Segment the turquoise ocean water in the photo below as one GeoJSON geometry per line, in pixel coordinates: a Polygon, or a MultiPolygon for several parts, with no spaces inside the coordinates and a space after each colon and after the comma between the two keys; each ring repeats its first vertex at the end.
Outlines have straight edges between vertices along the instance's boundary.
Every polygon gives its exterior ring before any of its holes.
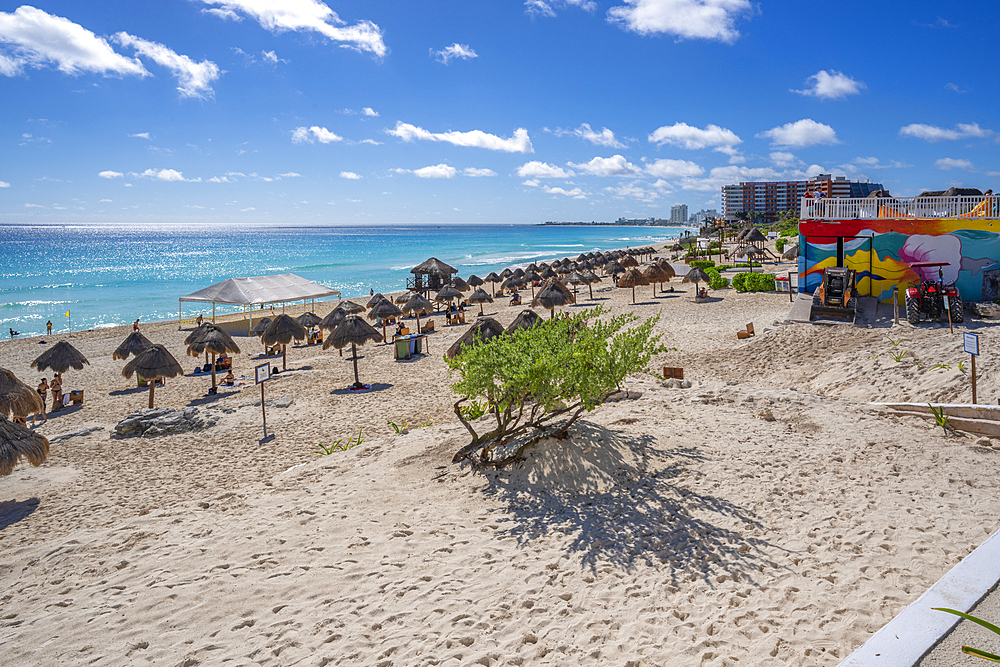
{"type": "MultiPolygon", "coordinates": [[[[130,225],[75,224],[69,225],[0,225],[0,332],[5,339],[9,327],[26,335],[44,334],[46,321],[52,320],[54,332],[115,326],[130,323],[138,317],[144,321],[177,318],[178,298],[231,277],[294,273],[342,291],[343,298],[404,289],[410,269],[432,255],[455,267],[463,278],[475,273],[481,277],[505,267],[599,250],[640,246],[677,237],[683,229],[658,227],[502,225],[424,225],[349,227],[277,227],[273,225],[130,225]]],[[[197,303],[185,303],[185,318],[206,310],[197,303]]]]}

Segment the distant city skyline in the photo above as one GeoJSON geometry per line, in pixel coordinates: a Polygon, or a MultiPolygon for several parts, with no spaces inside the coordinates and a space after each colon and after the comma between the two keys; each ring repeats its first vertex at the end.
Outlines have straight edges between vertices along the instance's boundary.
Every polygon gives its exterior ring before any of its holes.
{"type": "Polygon", "coordinates": [[[203,0],[142,5],[116,0],[89,3],[49,0],[0,7],[0,120],[0,222],[217,222],[299,224],[481,223],[665,218],[675,205],[722,210],[721,186],[748,181],[794,181],[829,172],[880,183],[900,197],[952,186],[1000,189],[998,95],[987,64],[996,60],[997,3],[881,3],[877,22],[841,6],[813,21],[768,0],[534,0],[518,3],[203,0]]]}

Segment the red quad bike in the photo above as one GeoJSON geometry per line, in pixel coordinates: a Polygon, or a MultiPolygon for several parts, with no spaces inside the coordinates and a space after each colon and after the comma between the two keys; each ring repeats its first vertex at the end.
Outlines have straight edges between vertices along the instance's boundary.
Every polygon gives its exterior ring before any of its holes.
{"type": "Polygon", "coordinates": [[[964,321],[964,306],[960,295],[954,284],[945,285],[943,281],[943,270],[939,267],[948,266],[950,262],[919,262],[910,264],[911,268],[918,270],[925,268],[938,267],[939,278],[924,280],[918,283],[910,285],[905,292],[906,317],[911,324],[916,325],[923,319],[943,320],[949,318],[946,311],[950,310],[952,323],[960,323],[964,321]]]}

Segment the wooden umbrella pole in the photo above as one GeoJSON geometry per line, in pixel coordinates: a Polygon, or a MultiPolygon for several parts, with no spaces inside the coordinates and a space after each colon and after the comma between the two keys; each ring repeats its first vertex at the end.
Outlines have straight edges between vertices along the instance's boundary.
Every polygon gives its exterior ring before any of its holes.
{"type": "Polygon", "coordinates": [[[211,365],[212,387],[215,388],[217,387],[216,378],[216,355],[213,351],[212,356],[211,365]]]}
{"type": "Polygon", "coordinates": [[[288,369],[287,368],[287,345],[283,344],[282,346],[283,362],[283,371],[288,369]]]}
{"type": "Polygon", "coordinates": [[[150,381],[149,403],[149,407],[151,410],[154,406],[154,399],[156,379],[155,377],[150,381]]]}
{"type": "Polygon", "coordinates": [[[352,350],[353,362],[355,381],[355,387],[359,387],[361,383],[360,382],[358,374],[357,361],[356,345],[352,341],[352,350]]]}
{"type": "Polygon", "coordinates": [[[592,288],[592,284],[590,283],[588,283],[588,287],[590,294],[590,298],[592,301],[593,297],[592,288]]]}

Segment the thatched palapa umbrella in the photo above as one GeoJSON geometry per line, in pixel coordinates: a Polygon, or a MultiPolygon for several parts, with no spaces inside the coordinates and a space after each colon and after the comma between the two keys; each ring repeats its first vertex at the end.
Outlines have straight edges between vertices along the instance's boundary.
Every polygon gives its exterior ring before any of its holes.
{"type": "Polygon", "coordinates": [[[532,294],[533,299],[535,294],[534,289],[534,282],[542,280],[538,273],[534,271],[529,271],[525,273],[524,278],[525,282],[530,285],[532,294]]]}
{"type": "Polygon", "coordinates": [[[558,306],[563,306],[571,303],[575,303],[575,296],[557,279],[553,278],[548,280],[532,301],[531,307],[541,306],[550,310],[551,318],[554,319],[554,308],[558,306]]]}
{"type": "Polygon", "coordinates": [[[211,353],[211,365],[212,387],[217,387],[215,363],[216,355],[228,353],[240,353],[240,349],[228,332],[213,324],[207,323],[194,331],[184,342],[188,345],[187,352],[188,356],[197,357],[204,353],[211,353]]]}
{"type": "Polygon", "coordinates": [[[22,458],[27,460],[34,466],[40,466],[47,458],[49,451],[49,442],[45,437],[7,419],[4,415],[0,414],[0,476],[9,475],[22,458]]]}
{"type": "Polygon", "coordinates": [[[604,269],[605,275],[609,275],[616,276],[625,272],[625,270],[616,260],[611,260],[604,265],[604,269]]]}
{"type": "Polygon", "coordinates": [[[463,294],[457,289],[450,285],[445,285],[435,296],[434,300],[438,302],[447,303],[456,298],[461,299],[463,294]]]}
{"type": "Polygon", "coordinates": [[[641,285],[646,285],[650,284],[646,277],[636,268],[629,268],[617,282],[618,287],[628,288],[632,288],[633,304],[635,304],[635,287],[641,285]]]}
{"type": "Polygon", "coordinates": [[[297,321],[308,330],[318,326],[322,319],[314,313],[310,312],[306,312],[296,318],[297,321]]]}
{"type": "Polygon", "coordinates": [[[331,346],[341,349],[347,345],[351,344],[355,381],[354,388],[359,389],[364,386],[359,380],[357,364],[357,345],[363,345],[368,341],[380,342],[384,339],[373,327],[356,315],[348,315],[330,335],[324,343],[323,350],[331,346]]]}
{"type": "Polygon", "coordinates": [[[457,275],[451,282],[451,286],[463,293],[471,290],[472,288],[467,282],[457,275]]]}
{"type": "Polygon", "coordinates": [[[50,369],[57,373],[64,373],[71,368],[82,370],[85,363],[89,365],[89,361],[74,347],[66,341],[61,341],[44,352],[32,362],[30,366],[41,372],[50,369]]]}
{"type": "Polygon", "coordinates": [[[420,333],[420,323],[419,319],[421,315],[426,315],[432,313],[434,309],[433,304],[418,293],[414,293],[401,308],[404,314],[416,317],[416,322],[417,332],[420,333]]]}
{"type": "Polygon", "coordinates": [[[641,270],[644,277],[654,286],[653,293],[654,299],[656,295],[656,289],[655,285],[658,283],[669,282],[671,274],[658,263],[655,262],[648,265],[641,270]]]}
{"type": "Polygon", "coordinates": [[[380,319],[383,327],[383,339],[386,339],[386,319],[402,315],[402,310],[397,306],[388,300],[384,300],[373,307],[368,314],[368,319],[380,319]]]}
{"type": "Polygon", "coordinates": [[[538,275],[544,280],[552,279],[559,277],[555,270],[551,267],[545,267],[538,275]]]}
{"type": "Polygon", "coordinates": [[[703,282],[710,283],[711,279],[701,268],[693,268],[682,278],[682,283],[686,283],[695,282],[696,291],[695,294],[698,295],[698,283],[703,282]]]}
{"type": "Polygon", "coordinates": [[[306,338],[306,329],[298,322],[287,314],[280,314],[270,323],[262,336],[263,343],[267,346],[278,344],[282,345],[283,370],[287,370],[287,346],[293,339],[302,340],[306,338]]]}
{"type": "Polygon", "coordinates": [[[447,350],[446,354],[449,358],[453,358],[459,354],[464,348],[471,347],[479,342],[484,342],[504,334],[504,330],[502,326],[496,319],[489,317],[479,317],[473,325],[447,350]]]}
{"type": "Polygon", "coordinates": [[[492,304],[493,298],[481,288],[477,288],[466,300],[470,303],[479,303],[481,308],[480,315],[481,317],[483,314],[483,304],[488,302],[492,304]]]}
{"type": "Polygon", "coordinates": [[[367,308],[349,300],[339,302],[337,307],[342,309],[347,315],[363,313],[367,308]]]}
{"type": "Polygon", "coordinates": [[[564,279],[568,283],[574,285],[574,295],[578,294],[577,293],[577,286],[587,284],[586,278],[585,280],[580,273],[573,271],[568,274],[564,279]]]}
{"type": "Polygon", "coordinates": [[[765,251],[753,245],[748,245],[737,252],[735,257],[746,257],[748,265],[749,272],[753,273],[753,255],[764,255],[765,251]]]}
{"type": "Polygon", "coordinates": [[[491,272],[489,275],[484,278],[485,282],[489,282],[493,284],[493,296],[496,297],[496,283],[502,282],[502,278],[495,272],[491,272]]]}
{"type": "Polygon", "coordinates": [[[382,293],[375,293],[370,299],[365,306],[369,309],[378,303],[387,299],[382,293]]]}
{"type": "Polygon", "coordinates": [[[15,417],[13,418],[32,416],[45,410],[44,402],[39,394],[20,380],[9,370],[0,368],[0,415],[15,417]]]}
{"type": "Polygon", "coordinates": [[[256,336],[261,336],[268,326],[272,320],[270,317],[266,317],[261,320],[250,330],[249,334],[251,337],[256,336]]]}
{"type": "Polygon", "coordinates": [[[155,344],[142,352],[126,364],[122,371],[122,375],[126,378],[130,378],[134,373],[149,381],[149,408],[153,408],[156,381],[161,378],[171,378],[183,375],[183,370],[180,365],[167,349],[161,344],[155,344]]]}
{"type": "Polygon", "coordinates": [[[113,360],[125,360],[132,355],[137,355],[144,350],[152,345],[152,342],[139,331],[132,331],[121,344],[113,353],[113,360]]]}
{"type": "Polygon", "coordinates": [[[638,261],[631,255],[625,255],[618,262],[622,267],[627,268],[632,268],[638,266],[638,261]]]}
{"type": "Polygon", "coordinates": [[[516,331],[522,329],[529,329],[537,325],[543,321],[541,317],[531,309],[526,309],[521,311],[511,324],[505,330],[507,334],[511,334],[516,331]]]}
{"type": "Polygon", "coordinates": [[[589,293],[590,299],[593,299],[592,284],[599,282],[603,280],[589,269],[584,271],[579,275],[587,282],[589,293]]]}
{"type": "Polygon", "coordinates": [[[795,243],[786,249],[781,256],[783,260],[792,261],[798,258],[799,254],[799,244],[795,243]]]}
{"type": "Polygon", "coordinates": [[[471,275],[467,281],[468,285],[475,288],[482,286],[486,282],[484,280],[475,275],[471,275]]]}

